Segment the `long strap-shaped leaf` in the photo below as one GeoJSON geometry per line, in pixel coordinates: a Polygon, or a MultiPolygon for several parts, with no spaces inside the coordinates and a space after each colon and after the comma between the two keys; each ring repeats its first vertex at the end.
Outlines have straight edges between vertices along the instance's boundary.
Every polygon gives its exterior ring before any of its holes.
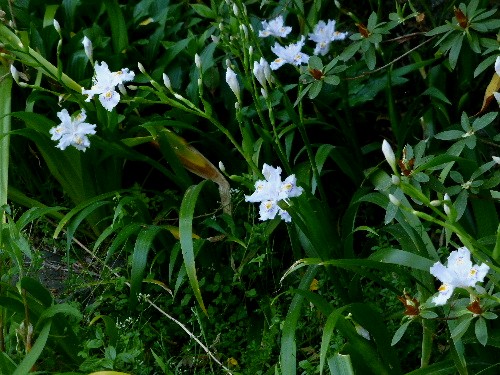
{"type": "Polygon", "coordinates": [[[198,196],[206,181],[204,181],[196,185],[194,185],[188,188],[182,201],[180,210],[179,227],[180,241],[182,253],[186,270],[193,292],[200,306],[206,315],[207,312],[203,302],[197,278],[194,258],[192,228],[192,225],[194,210],[198,196]]]}

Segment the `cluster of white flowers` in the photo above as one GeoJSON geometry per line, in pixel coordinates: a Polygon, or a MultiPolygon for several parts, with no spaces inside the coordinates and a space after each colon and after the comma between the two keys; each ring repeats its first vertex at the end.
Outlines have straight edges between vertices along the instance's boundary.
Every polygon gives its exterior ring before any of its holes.
{"type": "Polygon", "coordinates": [[[84,109],[77,115],[72,118],[66,109],[61,110],[57,115],[61,121],[59,125],[50,129],[51,139],[59,142],[57,147],[64,151],[70,144],[81,151],[85,151],[90,145],[87,135],[96,133],[95,129],[96,125],[84,122],[86,118],[86,113],[84,109]]]}
{"type": "Polygon", "coordinates": [[[484,278],[490,269],[486,264],[476,265],[472,264],[470,251],[466,247],[462,247],[454,251],[452,251],[448,257],[447,266],[444,266],[441,262],[436,262],[430,269],[430,273],[443,283],[439,288],[439,294],[431,300],[436,305],[444,305],[451,296],[455,288],[465,288],[474,287],[477,282],[483,282],[484,278]]]}
{"type": "Polygon", "coordinates": [[[255,183],[255,192],[249,196],[245,196],[245,201],[250,202],[260,202],[260,220],[265,220],[274,219],[277,213],[286,222],[291,222],[291,217],[288,212],[282,209],[278,205],[279,200],[287,200],[288,198],[300,196],[304,190],[300,187],[296,186],[296,180],[295,175],[290,175],[283,182],[281,179],[281,168],[279,167],[275,168],[264,163],[262,172],[266,180],[260,180],[255,183]]]}
{"type": "MultiPolygon", "coordinates": [[[[315,27],[313,33],[309,33],[309,40],[316,42],[316,47],[314,51],[314,55],[326,55],[329,50],[331,42],[338,40],[342,40],[346,38],[348,33],[339,32],[335,30],[335,20],[328,20],[328,22],[320,21],[315,27]]],[[[278,56],[270,65],[272,70],[280,68],[283,64],[288,63],[297,66],[308,63],[309,55],[302,53],[301,50],[305,43],[305,38],[303,35],[298,42],[284,47],[277,43],[270,49],[278,56]]],[[[271,36],[280,37],[285,37],[291,32],[292,28],[284,25],[283,17],[281,15],[270,21],[262,21],[263,30],[259,31],[259,37],[265,37],[271,36]]]]}
{"type": "Polygon", "coordinates": [[[81,94],[88,95],[87,102],[95,95],[99,95],[99,99],[104,108],[110,111],[117,105],[120,99],[120,94],[116,91],[116,87],[121,85],[125,82],[131,81],[135,77],[135,73],[127,68],[125,68],[115,72],[111,72],[105,62],[100,63],[96,62],[95,67],[95,74],[93,78],[93,85],[89,90],[83,89],[81,94]]]}

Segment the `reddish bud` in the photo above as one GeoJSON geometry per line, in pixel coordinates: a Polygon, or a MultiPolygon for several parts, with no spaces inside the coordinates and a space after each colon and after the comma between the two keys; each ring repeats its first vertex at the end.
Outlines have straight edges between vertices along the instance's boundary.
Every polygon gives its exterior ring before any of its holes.
{"type": "Polygon", "coordinates": [[[357,23],[356,25],[358,28],[359,33],[365,38],[368,38],[370,34],[367,29],[365,25],[361,23],[357,23]]]}
{"type": "Polygon", "coordinates": [[[476,299],[468,306],[467,307],[468,310],[474,314],[479,315],[481,315],[483,312],[482,307],[481,309],[480,303],[478,299],[476,299]]]}
{"type": "Polygon", "coordinates": [[[455,7],[454,10],[455,16],[459,24],[459,26],[463,28],[464,29],[468,27],[468,19],[465,15],[460,9],[455,7]]]}
{"type": "Polygon", "coordinates": [[[412,297],[408,294],[406,293],[402,296],[398,296],[398,298],[403,304],[405,308],[404,314],[408,316],[418,316],[420,312],[419,311],[419,301],[415,298],[412,297]]]}
{"type": "Polygon", "coordinates": [[[317,80],[321,80],[324,76],[322,72],[322,71],[315,69],[309,69],[309,73],[313,76],[313,78],[317,80]]]}

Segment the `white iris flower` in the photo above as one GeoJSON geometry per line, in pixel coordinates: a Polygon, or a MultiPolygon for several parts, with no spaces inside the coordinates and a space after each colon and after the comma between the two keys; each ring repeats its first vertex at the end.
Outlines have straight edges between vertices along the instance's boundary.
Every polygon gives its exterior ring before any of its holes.
{"type": "Polygon", "coordinates": [[[281,15],[276,18],[270,21],[262,21],[263,30],[259,31],[259,37],[266,37],[270,36],[281,37],[285,37],[291,32],[292,28],[284,26],[283,16],[281,15]]]}
{"type": "Polygon", "coordinates": [[[96,133],[95,129],[96,125],[84,122],[86,118],[86,113],[84,109],[76,116],[72,119],[67,110],[64,109],[56,114],[62,122],[59,125],[50,129],[51,139],[59,142],[57,147],[64,151],[70,144],[81,151],[84,151],[91,145],[87,135],[96,133]]]}
{"type": "Polygon", "coordinates": [[[328,20],[328,24],[323,21],[319,21],[315,27],[313,33],[309,34],[309,39],[317,43],[314,52],[315,55],[321,55],[323,56],[327,54],[329,50],[331,42],[338,40],[342,40],[346,38],[348,33],[346,32],[342,33],[342,32],[335,31],[335,26],[336,22],[333,20],[328,20]]]}
{"type": "Polygon", "coordinates": [[[443,283],[439,288],[439,294],[431,300],[436,305],[444,305],[451,296],[455,288],[463,288],[474,287],[477,282],[483,282],[484,278],[490,269],[486,264],[478,265],[473,265],[471,261],[471,255],[469,250],[465,247],[461,247],[455,251],[452,251],[448,257],[447,266],[444,266],[441,262],[436,262],[430,269],[430,273],[443,283]]]}
{"type": "Polygon", "coordinates": [[[82,89],[82,94],[88,95],[87,102],[95,95],[99,95],[99,99],[104,108],[110,111],[117,105],[120,99],[120,95],[116,90],[116,86],[121,85],[125,82],[133,80],[135,76],[135,73],[127,68],[121,69],[120,71],[112,72],[109,70],[108,66],[104,61],[100,64],[96,61],[95,68],[95,74],[93,78],[93,86],[88,90],[82,89]]]}
{"type": "Polygon", "coordinates": [[[279,167],[275,168],[266,164],[264,164],[262,172],[266,180],[260,180],[255,183],[255,192],[249,196],[245,196],[245,201],[250,202],[261,202],[259,213],[260,215],[260,220],[274,219],[277,213],[286,222],[291,222],[291,217],[288,212],[280,208],[277,203],[281,200],[286,200],[292,197],[296,197],[302,194],[303,190],[301,187],[296,186],[296,180],[295,175],[290,175],[283,181],[281,181],[281,168],[279,167]]]}
{"type": "Polygon", "coordinates": [[[294,44],[291,44],[285,47],[282,46],[277,43],[270,49],[279,57],[270,64],[271,70],[276,70],[286,63],[289,63],[296,66],[307,63],[309,59],[308,55],[301,52],[301,50],[304,45],[305,36],[302,36],[301,40],[294,44]]]}

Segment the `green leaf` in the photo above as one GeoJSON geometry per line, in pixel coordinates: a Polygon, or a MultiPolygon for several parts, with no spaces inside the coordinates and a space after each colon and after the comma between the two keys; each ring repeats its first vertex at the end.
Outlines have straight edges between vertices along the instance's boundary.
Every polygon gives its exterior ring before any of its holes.
{"type": "Polygon", "coordinates": [[[344,355],[337,353],[328,359],[328,363],[331,375],[355,375],[354,370],[352,366],[351,360],[349,355],[344,355]]]}
{"type": "Polygon", "coordinates": [[[441,140],[452,140],[461,138],[464,133],[463,131],[457,130],[451,130],[447,131],[444,131],[437,134],[434,137],[441,140]]]}
{"type": "Polygon", "coordinates": [[[130,293],[130,307],[133,308],[137,305],[137,296],[140,291],[142,281],[143,281],[144,274],[147,263],[147,259],[149,251],[157,234],[163,229],[157,226],[149,226],[141,231],[137,237],[132,257],[132,263],[130,293]]]}
{"type": "Polygon", "coordinates": [[[328,75],[324,77],[323,81],[326,83],[330,85],[334,85],[335,86],[339,84],[340,83],[340,79],[339,76],[335,75],[328,75]]]}
{"type": "Polygon", "coordinates": [[[494,121],[498,114],[498,112],[490,112],[481,117],[476,119],[472,124],[472,128],[476,131],[482,129],[490,124],[494,121]]]}
{"type": "Polygon", "coordinates": [[[480,316],[476,322],[475,325],[475,334],[478,341],[484,346],[486,346],[488,339],[488,332],[487,328],[486,321],[483,317],[480,316]]]}
{"type": "Polygon", "coordinates": [[[322,71],[323,67],[323,64],[321,59],[317,56],[314,55],[309,58],[308,63],[310,69],[313,69],[322,71]]]}
{"type": "Polygon", "coordinates": [[[13,373],[12,375],[26,375],[30,373],[32,368],[41,354],[44,348],[48,338],[51,327],[51,323],[50,319],[44,326],[41,331],[39,335],[31,349],[26,355],[22,361],[13,373]]]}
{"type": "Polygon", "coordinates": [[[323,83],[321,80],[319,81],[315,81],[310,85],[310,89],[308,93],[308,95],[311,100],[317,97],[321,91],[323,83]]]}
{"type": "Polygon", "coordinates": [[[333,311],[328,317],[323,329],[322,339],[321,343],[320,354],[320,374],[323,374],[323,370],[326,359],[326,357],[330,344],[331,339],[334,333],[335,326],[339,318],[344,316],[342,314],[348,306],[347,305],[333,311]]]}
{"type": "Polygon", "coordinates": [[[451,105],[451,103],[441,90],[435,87],[430,87],[421,94],[423,95],[428,95],[436,98],[446,103],[451,105]]]}
{"type": "Polygon", "coordinates": [[[396,264],[416,269],[422,270],[428,272],[434,263],[433,261],[423,257],[406,251],[393,249],[382,249],[371,255],[368,259],[382,262],[396,264]]]}
{"type": "Polygon", "coordinates": [[[200,306],[205,314],[207,313],[202,297],[196,273],[193,245],[193,236],[192,225],[195,206],[200,192],[205,184],[205,180],[197,185],[189,187],[184,195],[181,205],[179,215],[179,231],[181,248],[187,275],[191,285],[192,290],[200,306]]]}
{"type": "Polygon", "coordinates": [[[217,15],[214,10],[203,4],[191,4],[191,6],[196,13],[201,16],[205,18],[216,19],[217,15]]]}
{"type": "Polygon", "coordinates": [[[50,293],[41,283],[34,279],[29,277],[23,277],[20,284],[22,289],[23,288],[29,293],[36,299],[46,307],[50,307],[53,303],[53,299],[50,293]]]}
{"type": "Polygon", "coordinates": [[[464,35],[462,34],[458,34],[453,40],[449,55],[449,60],[451,69],[454,70],[456,66],[461,49],[463,41],[464,35]]]}
{"type": "Polygon", "coordinates": [[[60,304],[52,306],[43,311],[39,318],[37,322],[37,326],[46,320],[53,317],[57,314],[63,314],[68,316],[72,316],[79,321],[83,319],[83,315],[77,308],[66,303],[62,303],[64,304],[60,304]]]}
{"type": "MultiPolygon", "coordinates": [[[[296,375],[296,348],[295,333],[301,314],[302,305],[304,301],[304,296],[296,294],[293,298],[283,325],[281,340],[280,359],[281,375],[296,375]]],[[[314,266],[308,268],[299,285],[299,289],[308,290],[311,283],[319,268],[314,266]]]]}
{"type": "Polygon", "coordinates": [[[453,340],[456,341],[460,339],[465,333],[469,327],[473,319],[473,315],[469,315],[452,329],[450,333],[453,340]]]}
{"type": "Polygon", "coordinates": [[[405,322],[397,329],[397,330],[394,335],[391,342],[391,346],[393,346],[397,344],[401,339],[406,331],[409,325],[412,321],[413,320],[409,320],[405,322]]]}
{"type": "Polygon", "coordinates": [[[119,54],[123,52],[127,49],[129,45],[128,38],[128,30],[126,26],[125,20],[122,12],[118,0],[102,0],[106,8],[110,23],[111,29],[113,48],[116,54],[119,54]]]}

